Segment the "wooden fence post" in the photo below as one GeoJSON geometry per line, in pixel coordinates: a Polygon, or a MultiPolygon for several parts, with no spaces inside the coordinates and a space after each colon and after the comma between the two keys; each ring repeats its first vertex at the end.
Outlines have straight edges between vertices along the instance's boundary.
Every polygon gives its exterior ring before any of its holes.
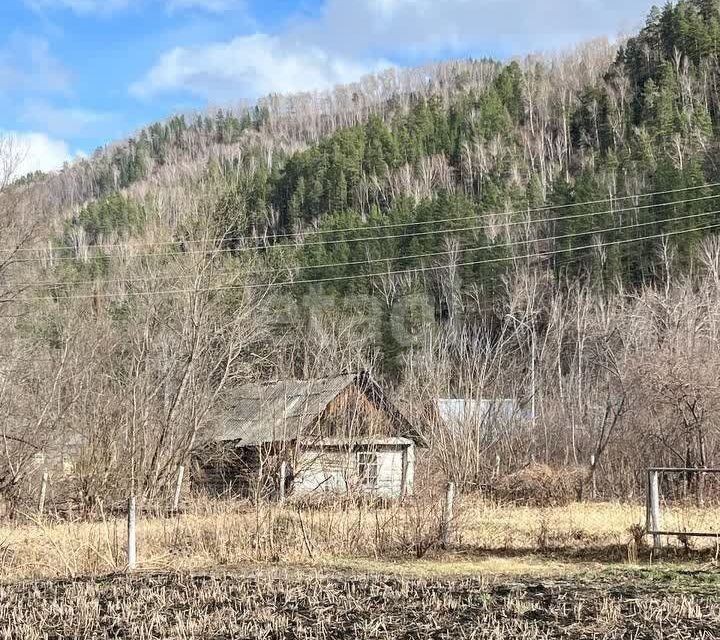
{"type": "Polygon", "coordinates": [[[184,465],[180,465],[178,469],[178,473],[172,508],[172,513],[177,513],[179,506],[181,495],[182,483],[183,481],[185,468],[184,465]]]}
{"type": "Polygon", "coordinates": [[[38,506],[38,511],[40,516],[42,516],[44,512],[48,480],[48,472],[44,471],[42,476],[38,506]]]}
{"type": "Polygon", "coordinates": [[[702,470],[698,470],[697,486],[697,490],[696,503],[698,508],[704,508],[705,481],[706,477],[702,470]]]}
{"type": "Polygon", "coordinates": [[[279,481],[278,502],[283,503],[285,499],[285,488],[287,476],[287,462],[283,460],[281,463],[279,473],[279,481]]]}
{"type": "MultiPolygon", "coordinates": [[[[661,528],[660,496],[659,481],[659,471],[655,470],[649,470],[648,475],[647,511],[648,531],[655,532],[659,532],[661,528]]],[[[652,533],[653,537],[653,547],[658,552],[662,547],[662,536],[657,533],[652,533]]]]}
{"type": "Polygon", "coordinates": [[[443,548],[447,548],[450,544],[453,532],[453,513],[455,490],[455,482],[449,482],[447,487],[443,512],[441,530],[441,543],[443,548]]]}
{"type": "Polygon", "coordinates": [[[128,534],[127,549],[127,567],[128,571],[135,570],[137,558],[136,535],[136,500],[135,496],[131,496],[128,501],[128,513],[127,530],[128,534]]]}

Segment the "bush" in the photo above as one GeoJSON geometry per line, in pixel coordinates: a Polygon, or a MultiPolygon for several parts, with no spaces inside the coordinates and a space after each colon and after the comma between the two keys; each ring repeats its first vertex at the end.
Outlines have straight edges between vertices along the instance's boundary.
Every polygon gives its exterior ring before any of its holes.
{"type": "Polygon", "coordinates": [[[495,487],[495,494],[499,500],[527,506],[560,506],[568,504],[581,498],[585,472],[581,469],[572,467],[559,469],[540,464],[533,464],[519,471],[505,476],[498,481],[495,487]]]}

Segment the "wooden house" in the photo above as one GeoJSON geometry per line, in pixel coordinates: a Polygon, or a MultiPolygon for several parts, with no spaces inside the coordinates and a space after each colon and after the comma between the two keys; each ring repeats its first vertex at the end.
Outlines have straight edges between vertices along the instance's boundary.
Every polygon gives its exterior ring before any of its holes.
{"type": "Polygon", "coordinates": [[[313,380],[285,380],[241,386],[228,399],[210,443],[198,454],[196,469],[197,479],[212,493],[224,492],[234,495],[250,495],[254,492],[299,495],[319,492],[372,494],[393,499],[412,493],[415,464],[415,448],[422,443],[420,434],[391,402],[382,387],[367,373],[357,373],[313,380]]]}

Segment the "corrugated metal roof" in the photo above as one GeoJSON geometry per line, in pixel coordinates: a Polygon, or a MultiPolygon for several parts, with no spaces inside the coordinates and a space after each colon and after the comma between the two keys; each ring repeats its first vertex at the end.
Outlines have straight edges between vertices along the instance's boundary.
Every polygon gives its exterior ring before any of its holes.
{"type": "Polygon", "coordinates": [[[325,447],[332,448],[354,446],[379,446],[406,447],[414,444],[413,440],[409,438],[397,437],[387,437],[378,436],[378,437],[336,438],[325,438],[314,440],[303,441],[303,445],[308,448],[323,448],[325,447]]]}
{"type": "Polygon", "coordinates": [[[304,381],[286,380],[268,383],[250,384],[239,387],[228,403],[217,441],[236,441],[241,447],[296,439],[309,424],[321,414],[330,403],[345,389],[356,381],[359,374],[348,374],[327,378],[304,381]]]}
{"type": "Polygon", "coordinates": [[[515,399],[438,399],[436,403],[439,417],[447,423],[463,423],[474,421],[481,422],[486,420],[509,421],[515,419],[532,420],[532,413],[529,409],[525,408],[515,399]]]}

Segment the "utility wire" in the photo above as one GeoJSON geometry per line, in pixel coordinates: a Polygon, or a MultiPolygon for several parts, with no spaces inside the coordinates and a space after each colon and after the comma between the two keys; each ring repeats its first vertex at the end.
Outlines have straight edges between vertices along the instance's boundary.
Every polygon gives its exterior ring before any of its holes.
{"type": "MultiPolygon", "coordinates": [[[[443,224],[449,222],[533,213],[582,206],[587,206],[608,202],[651,197],[680,193],[702,189],[720,187],[720,182],[640,194],[631,194],[624,196],[611,196],[601,199],[555,205],[543,205],[542,207],[528,208],[506,212],[495,212],[427,221],[396,223],[390,223],[371,227],[363,226],[321,230],[317,229],[293,233],[279,234],[273,234],[262,236],[232,236],[203,240],[185,240],[185,244],[228,241],[254,241],[258,239],[277,240],[297,238],[302,239],[310,235],[322,235],[360,231],[367,231],[421,225],[443,224]]],[[[135,246],[176,245],[180,240],[173,241],[162,241],[150,243],[141,243],[135,246]]],[[[108,227],[99,227],[100,230],[115,231],[108,227]]],[[[124,244],[105,245],[109,247],[116,246],[121,248],[124,244]]]]}
{"type": "MultiPolygon", "coordinates": [[[[419,260],[424,258],[439,257],[472,252],[503,249],[543,242],[551,242],[598,234],[603,234],[662,224],[671,223],[714,215],[720,215],[720,210],[714,210],[705,212],[626,225],[538,238],[514,241],[506,243],[460,248],[456,250],[439,251],[435,252],[371,258],[360,260],[312,265],[297,265],[274,269],[264,270],[259,274],[279,274],[294,270],[313,270],[394,262],[405,260],[419,260]]],[[[93,285],[101,285],[124,284],[162,280],[175,280],[197,278],[197,274],[178,275],[165,275],[109,280],[59,281],[41,281],[16,283],[16,287],[27,288],[93,285]]]]}
{"type": "MultiPolygon", "coordinates": [[[[626,244],[648,240],[669,237],[699,231],[720,228],[720,222],[700,227],[656,234],[639,238],[619,240],[602,243],[595,243],[582,246],[542,252],[530,253],[525,255],[505,257],[460,263],[452,266],[459,267],[480,265],[536,258],[543,258],[564,253],[626,244]]],[[[434,265],[410,269],[367,274],[355,274],[348,276],[341,276],[319,279],[313,279],[283,282],[244,285],[253,288],[287,286],[292,286],[300,284],[313,284],[338,280],[355,279],[367,277],[408,274],[419,271],[434,271],[447,269],[449,265],[434,265]]]]}
{"type": "MultiPolygon", "coordinates": [[[[185,256],[214,254],[255,252],[265,249],[290,248],[295,249],[321,245],[346,243],[351,244],[364,242],[423,237],[441,234],[445,235],[492,229],[496,229],[500,226],[511,227],[526,226],[530,224],[558,222],[626,212],[668,207],[705,201],[720,198],[720,194],[668,202],[614,209],[541,219],[517,221],[492,225],[473,226],[455,229],[438,229],[400,234],[373,236],[357,238],[311,241],[296,245],[278,245],[231,248],[211,248],[200,250],[194,249],[161,253],[148,253],[132,254],[126,257],[131,259],[148,258],[165,258],[177,255],[185,256]]],[[[79,261],[78,256],[40,256],[31,258],[23,258],[12,260],[13,264],[44,262],[79,261]]],[[[99,258],[106,260],[123,258],[123,255],[100,255],[99,258]]],[[[91,248],[106,249],[105,245],[97,245],[91,248]]],[[[72,250],[69,248],[59,248],[55,250],[72,250]]],[[[128,245],[111,245],[126,248],[128,245]]],[[[41,249],[34,249],[31,251],[44,251],[41,249]]]]}
{"type": "MultiPolygon", "coordinates": [[[[222,285],[214,287],[175,289],[156,291],[132,291],[116,293],[96,293],[61,296],[16,297],[15,302],[48,301],[56,301],[78,299],[94,299],[136,296],[175,295],[181,294],[217,292],[232,290],[255,289],[267,289],[308,284],[308,285],[340,281],[348,281],[382,276],[403,275],[447,269],[448,265],[431,265],[399,270],[390,270],[382,272],[356,274],[314,279],[307,279],[291,281],[276,281],[235,285],[222,285]]],[[[463,267],[539,258],[544,258],[565,253],[612,246],[617,246],[689,233],[720,228],[720,222],[699,227],[655,234],[636,238],[594,243],[581,246],[534,253],[459,263],[452,267],[463,267]]]]}

